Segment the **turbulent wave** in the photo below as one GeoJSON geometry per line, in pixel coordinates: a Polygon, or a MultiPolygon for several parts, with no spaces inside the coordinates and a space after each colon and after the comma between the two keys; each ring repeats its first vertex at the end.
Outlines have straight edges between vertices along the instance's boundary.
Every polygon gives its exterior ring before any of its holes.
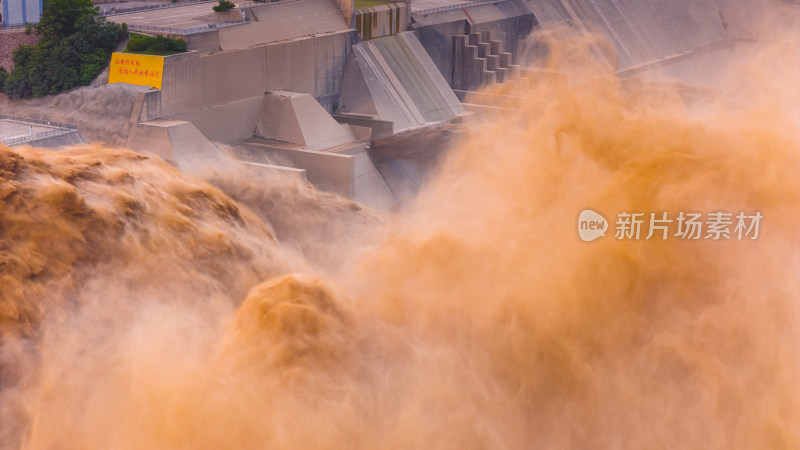
{"type": "Polygon", "coordinates": [[[385,217],[285,180],[260,190],[228,173],[195,179],[158,161],[125,151],[90,146],[59,153],[29,149],[0,149],[0,267],[2,318],[0,441],[12,448],[798,448],[800,407],[797,222],[800,217],[798,117],[800,66],[796,45],[753,52],[719,93],[711,92],[691,104],[668,84],[628,84],[597,68],[575,48],[550,50],[546,76],[485,92],[515,106],[472,123],[412,209],[401,216],[385,217]],[[587,245],[576,233],[577,214],[587,206],[612,218],[621,211],[758,211],[765,217],[758,240],[616,240],[611,236],[587,245]]]}

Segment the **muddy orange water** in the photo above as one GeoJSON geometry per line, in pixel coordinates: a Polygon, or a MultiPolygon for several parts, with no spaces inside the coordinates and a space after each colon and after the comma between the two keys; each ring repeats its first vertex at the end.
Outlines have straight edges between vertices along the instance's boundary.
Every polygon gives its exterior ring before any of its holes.
{"type": "Polygon", "coordinates": [[[89,146],[58,153],[37,148],[0,149],[0,446],[11,448],[431,448],[454,449],[479,448],[800,448],[800,317],[797,304],[800,279],[800,146],[798,130],[800,75],[797,44],[782,44],[751,51],[718,88],[690,101],[672,85],[622,82],[574,52],[552,52],[549,69],[560,74],[496,89],[516,107],[475,120],[414,205],[402,213],[380,214],[294,181],[275,178],[256,183],[236,171],[201,178],[184,174],[160,161],[123,150],[89,146]],[[575,220],[585,207],[613,220],[618,212],[759,211],[764,217],[757,240],[616,240],[612,233],[591,244],[579,240],[575,220]]]}

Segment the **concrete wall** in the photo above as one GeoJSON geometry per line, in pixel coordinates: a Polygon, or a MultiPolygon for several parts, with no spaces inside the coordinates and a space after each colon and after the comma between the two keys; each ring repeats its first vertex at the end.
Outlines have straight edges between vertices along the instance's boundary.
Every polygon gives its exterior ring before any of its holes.
{"type": "Polygon", "coordinates": [[[354,45],[346,68],[344,85],[342,91],[340,115],[352,114],[359,118],[369,118],[392,122],[395,133],[452,119],[464,111],[462,106],[413,32],[405,32],[398,35],[379,38],[354,45]]]}
{"type": "Polygon", "coordinates": [[[165,58],[164,73],[162,88],[162,114],[168,116],[197,109],[260,96],[266,91],[284,90],[310,94],[316,98],[337,94],[341,88],[341,82],[347,51],[356,38],[355,31],[275,43],[248,49],[208,54],[196,54],[176,55],[165,58]]]}
{"type": "Polygon", "coordinates": [[[165,58],[162,86],[162,116],[169,117],[181,113],[223,104],[233,101],[260,96],[264,90],[263,81],[266,77],[265,56],[267,51],[263,48],[244,51],[224,52],[207,55],[195,53],[170,56],[165,58]]]}
{"type": "Polygon", "coordinates": [[[153,90],[145,93],[142,112],[143,116],[139,119],[144,121],[156,119],[161,117],[161,90],[153,90]]]}
{"type": "Polygon", "coordinates": [[[353,18],[355,9],[354,4],[354,0],[336,0],[337,4],[342,12],[342,15],[348,25],[352,26],[353,22],[353,18]]]}
{"type": "Polygon", "coordinates": [[[352,199],[355,193],[355,164],[356,160],[354,156],[334,153],[299,149],[282,149],[249,143],[245,143],[234,146],[233,151],[237,158],[247,161],[270,164],[284,164],[288,163],[297,168],[305,169],[308,181],[321,189],[337,193],[352,199]]]}
{"type": "MultiPolygon", "coordinates": [[[[250,113],[266,91],[284,90],[311,94],[327,111],[332,112],[338,105],[346,57],[351,45],[358,39],[354,29],[343,32],[279,42],[241,50],[221,51],[208,54],[197,52],[166,57],[161,95],[161,117],[178,117],[192,122],[212,139],[227,142],[252,137],[252,130],[239,124],[250,113]]],[[[252,119],[257,119],[257,110],[252,119]]]]}
{"type": "Polygon", "coordinates": [[[157,120],[136,124],[131,128],[125,147],[141,153],[153,154],[184,170],[205,165],[218,166],[225,162],[219,149],[208,140],[192,123],[176,120],[157,120]]]}
{"type": "Polygon", "coordinates": [[[727,40],[668,58],[664,58],[650,64],[641,65],[630,69],[622,70],[618,72],[621,76],[645,79],[652,78],[661,81],[670,81],[688,84],[694,88],[703,86],[712,89],[717,88],[724,80],[735,61],[740,61],[748,55],[752,49],[750,42],[742,41],[727,40]]]}
{"type": "Polygon", "coordinates": [[[453,62],[454,66],[452,87],[456,90],[471,91],[476,90],[483,85],[495,83],[503,83],[511,79],[519,70],[519,66],[512,63],[512,54],[503,50],[502,41],[493,39],[489,30],[478,33],[455,36],[453,46],[453,62]]]}
{"type": "Polygon", "coordinates": [[[269,174],[274,173],[279,173],[305,181],[307,181],[307,175],[305,169],[300,169],[269,164],[259,163],[255,162],[241,161],[244,164],[252,170],[254,170],[258,173],[265,173],[269,174]]]}
{"type": "Polygon", "coordinates": [[[56,136],[52,136],[25,142],[17,145],[12,145],[12,147],[19,146],[28,146],[55,149],[61,147],[66,147],[75,145],[86,144],[88,141],[76,130],[74,131],[69,131],[56,136]]]}
{"type": "Polygon", "coordinates": [[[203,52],[208,52],[218,50],[220,45],[220,30],[212,30],[207,32],[190,34],[191,35],[174,36],[175,39],[182,39],[186,41],[188,49],[203,52]]]}
{"type": "Polygon", "coordinates": [[[174,165],[177,165],[176,158],[173,152],[171,141],[169,137],[168,128],[164,126],[155,126],[149,123],[142,123],[133,125],[124,147],[142,153],[155,155],[174,165]]]}
{"type": "Polygon", "coordinates": [[[240,160],[270,165],[289,166],[305,170],[306,179],[319,189],[340,194],[367,206],[378,209],[389,210],[396,206],[396,200],[385,180],[375,167],[366,149],[366,145],[354,146],[346,154],[302,149],[283,148],[257,143],[243,143],[232,147],[232,153],[240,160]]]}
{"type": "Polygon", "coordinates": [[[157,119],[161,117],[161,90],[150,90],[152,91],[142,92],[138,94],[137,99],[133,107],[131,119],[131,122],[136,123],[157,119]]]}
{"type": "Polygon", "coordinates": [[[263,96],[232,102],[228,104],[177,114],[175,118],[193,123],[210,140],[216,142],[234,142],[251,137],[254,133],[258,116],[263,100],[263,96]]]}
{"type": "Polygon", "coordinates": [[[376,138],[380,138],[390,136],[394,134],[394,126],[393,122],[385,120],[380,120],[367,117],[360,117],[356,115],[336,115],[332,116],[339,122],[355,126],[369,128],[373,137],[376,138]]]}
{"type": "Polygon", "coordinates": [[[414,24],[412,28],[423,46],[429,54],[446,80],[452,85],[453,79],[453,36],[475,33],[490,32],[492,39],[501,41],[503,50],[512,54],[512,63],[518,64],[520,44],[534,29],[538,23],[528,2],[524,0],[511,0],[489,4],[467,7],[465,11],[460,9],[417,15],[412,14],[414,24]]]}
{"type": "Polygon", "coordinates": [[[468,34],[489,32],[492,40],[497,40],[502,42],[503,51],[511,53],[512,57],[512,64],[519,64],[519,50],[524,41],[534,29],[537,23],[533,15],[524,15],[514,16],[497,20],[476,23],[468,25],[468,34]]]}
{"type": "Polygon", "coordinates": [[[431,57],[442,75],[448,83],[452,85],[453,68],[452,47],[452,40],[453,36],[466,34],[467,30],[467,20],[463,19],[450,22],[418,27],[414,27],[415,33],[423,46],[431,57]]]}
{"type": "MultiPolygon", "coordinates": [[[[606,56],[613,68],[624,69],[651,62],[661,58],[687,52],[726,39],[723,17],[731,17],[721,12],[714,0],[670,1],[615,0],[611,1],[581,0],[538,0],[529,4],[538,20],[546,27],[569,25],[584,33],[598,32],[606,37],[617,54],[606,56]]],[[[750,0],[717,1],[730,5],[732,11],[745,12],[750,0]]]]}

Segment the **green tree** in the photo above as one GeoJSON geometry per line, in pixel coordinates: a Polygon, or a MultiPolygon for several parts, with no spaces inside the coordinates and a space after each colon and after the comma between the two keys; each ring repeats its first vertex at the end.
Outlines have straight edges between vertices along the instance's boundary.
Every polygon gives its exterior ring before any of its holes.
{"type": "Polygon", "coordinates": [[[0,92],[3,92],[5,83],[9,76],[9,74],[5,68],[1,67],[0,68],[0,92]]]}
{"type": "Polygon", "coordinates": [[[172,39],[161,36],[153,37],[136,34],[132,34],[126,49],[126,51],[135,52],[142,52],[154,54],[164,54],[168,52],[184,52],[188,49],[185,41],[180,39],[172,39]]]}
{"type": "Polygon", "coordinates": [[[53,40],[57,40],[62,39],[74,33],[81,17],[87,16],[93,18],[99,14],[99,8],[95,7],[92,0],[49,0],[47,5],[39,21],[34,27],[34,31],[44,39],[53,40]]]}
{"type": "Polygon", "coordinates": [[[218,5],[213,6],[212,9],[216,12],[223,12],[234,8],[236,6],[233,2],[225,0],[220,0],[218,4],[218,5]]]}
{"type": "Polygon", "coordinates": [[[113,50],[127,35],[127,26],[107,22],[98,18],[95,10],[87,0],[50,0],[42,21],[35,26],[35,32],[43,37],[35,46],[19,46],[13,55],[14,69],[0,88],[3,92],[12,97],[37,97],[56,94],[62,91],[90,83],[109,62],[113,50]],[[72,22],[62,19],[67,16],[74,18],[72,22]]]}

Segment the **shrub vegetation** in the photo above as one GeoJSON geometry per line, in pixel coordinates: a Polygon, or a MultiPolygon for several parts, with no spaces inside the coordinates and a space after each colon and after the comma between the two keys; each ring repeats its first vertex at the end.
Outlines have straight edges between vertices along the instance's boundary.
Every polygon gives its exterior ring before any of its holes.
{"type": "Polygon", "coordinates": [[[176,39],[172,39],[160,36],[156,37],[152,37],[138,34],[131,34],[130,40],[127,46],[126,51],[134,53],[163,54],[183,52],[187,51],[187,45],[184,40],[176,39]]]}
{"type": "Polygon", "coordinates": [[[21,45],[13,53],[14,69],[7,77],[0,73],[0,80],[7,78],[0,85],[0,90],[11,97],[20,98],[39,97],[56,94],[74,87],[89,84],[109,63],[111,54],[118,44],[127,37],[127,26],[108,22],[98,17],[98,10],[90,0],[49,0],[39,22],[33,26],[33,32],[42,37],[36,45],[30,46],[21,45]]]}
{"type": "Polygon", "coordinates": [[[234,8],[235,6],[236,5],[232,2],[227,0],[220,0],[218,4],[212,7],[213,11],[218,12],[223,12],[234,8]]]}

